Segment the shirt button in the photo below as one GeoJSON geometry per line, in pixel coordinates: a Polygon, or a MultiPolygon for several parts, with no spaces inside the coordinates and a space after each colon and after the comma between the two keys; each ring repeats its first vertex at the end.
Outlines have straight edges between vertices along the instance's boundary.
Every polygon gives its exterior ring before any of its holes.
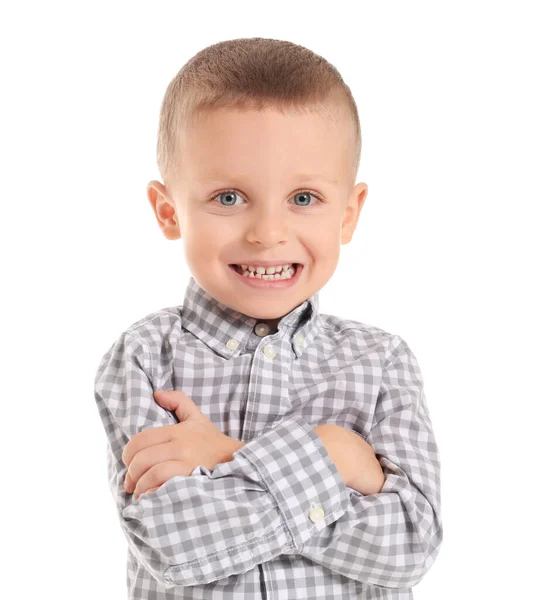
{"type": "Polygon", "coordinates": [[[316,522],[317,522],[324,518],[325,512],[320,505],[317,506],[312,508],[309,513],[309,517],[311,521],[316,522]]]}
{"type": "Polygon", "coordinates": [[[295,341],[298,346],[302,347],[304,344],[304,338],[303,334],[299,333],[295,336],[295,341]]]}
{"type": "Polygon", "coordinates": [[[226,343],[226,347],[230,350],[236,350],[239,344],[238,340],[232,339],[231,339],[226,343]]]}
{"type": "Polygon", "coordinates": [[[276,353],[272,346],[270,345],[268,345],[264,347],[264,354],[270,358],[272,359],[275,358],[276,354],[276,353]]]}
{"type": "Polygon", "coordinates": [[[264,323],[258,323],[255,328],[255,332],[258,336],[262,337],[266,336],[269,332],[270,330],[268,325],[264,323]]]}

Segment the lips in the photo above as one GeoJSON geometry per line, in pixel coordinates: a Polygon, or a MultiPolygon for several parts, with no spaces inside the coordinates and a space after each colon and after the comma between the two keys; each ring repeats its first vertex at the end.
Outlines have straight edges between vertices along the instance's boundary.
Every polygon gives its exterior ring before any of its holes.
{"type": "MultiPolygon", "coordinates": [[[[264,266],[266,269],[271,267],[272,266],[278,266],[286,264],[292,265],[292,266],[296,267],[302,263],[290,263],[284,262],[282,263],[278,263],[274,265],[258,265],[257,263],[257,266],[264,266]]],[[[239,264],[232,263],[228,266],[240,266],[240,264],[239,264]]],[[[250,265],[250,263],[243,262],[241,264],[245,264],[250,265]]]]}

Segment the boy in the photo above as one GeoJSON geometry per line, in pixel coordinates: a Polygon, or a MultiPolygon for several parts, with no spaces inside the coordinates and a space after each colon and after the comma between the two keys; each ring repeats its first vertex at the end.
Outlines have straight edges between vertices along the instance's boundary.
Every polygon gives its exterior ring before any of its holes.
{"type": "Polygon", "coordinates": [[[164,183],[150,181],[147,194],[158,224],[167,239],[183,239],[186,259],[192,273],[183,304],[151,313],[124,331],[101,360],[95,380],[95,397],[108,439],[108,475],[120,522],[128,543],[127,580],[130,599],[223,598],[325,598],[408,599],[439,553],[442,538],[439,455],[424,396],[422,378],[416,358],[404,340],[377,327],[320,313],[318,293],[336,269],[341,244],[350,242],[368,191],[365,183],[354,184],[360,156],[361,136],[355,101],[334,66],[305,48],[280,40],[253,38],[220,42],[197,53],[169,84],[162,103],[157,158],[164,183]]]}

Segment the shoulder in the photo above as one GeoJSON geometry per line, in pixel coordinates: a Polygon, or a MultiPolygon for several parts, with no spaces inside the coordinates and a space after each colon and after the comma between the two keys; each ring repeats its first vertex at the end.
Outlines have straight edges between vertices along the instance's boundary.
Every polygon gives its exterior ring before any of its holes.
{"type": "Polygon", "coordinates": [[[138,357],[153,370],[153,364],[156,356],[160,354],[164,347],[174,343],[175,339],[181,335],[181,305],[171,307],[165,307],[152,312],[140,318],[121,331],[108,348],[103,360],[108,359],[113,355],[130,354],[138,357]]]}
{"type": "Polygon", "coordinates": [[[123,331],[121,335],[131,338],[135,338],[150,345],[161,340],[170,338],[175,333],[179,335],[181,331],[181,306],[175,306],[171,307],[165,307],[152,312],[134,322],[127,328],[123,331]]]}
{"type": "Polygon", "coordinates": [[[334,343],[340,347],[347,346],[352,348],[356,357],[375,352],[385,361],[402,348],[407,345],[405,341],[400,335],[388,331],[380,327],[356,320],[339,317],[335,315],[321,314],[321,324],[326,336],[330,337],[334,343]]]}

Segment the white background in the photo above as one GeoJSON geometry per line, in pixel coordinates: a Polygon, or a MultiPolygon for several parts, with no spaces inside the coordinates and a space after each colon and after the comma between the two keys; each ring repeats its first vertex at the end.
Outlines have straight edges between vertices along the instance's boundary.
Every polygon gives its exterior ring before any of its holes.
{"type": "Polygon", "coordinates": [[[2,366],[2,596],[11,599],[50,596],[59,599],[125,598],[125,544],[106,479],[106,439],[93,396],[93,380],[100,358],[121,332],[136,320],[159,308],[181,304],[188,277],[181,240],[168,242],[160,232],[146,196],[146,182],[159,176],[155,160],[158,113],[166,86],[187,59],[207,45],[227,39],[256,36],[290,40],[318,52],[337,67],[356,98],[363,132],[363,148],[358,180],[367,182],[370,191],[351,244],[343,246],[337,271],[321,293],[321,312],[372,324],[403,336],[417,356],[424,376],[426,396],[442,459],[442,511],[445,539],[437,561],[414,591],[416,600],[531,598],[536,595],[538,504],[536,431],[538,395],[537,243],[538,163],[538,22],[531,2],[225,2],[176,2],[20,2],[1,9],[1,124],[2,366]]]}

